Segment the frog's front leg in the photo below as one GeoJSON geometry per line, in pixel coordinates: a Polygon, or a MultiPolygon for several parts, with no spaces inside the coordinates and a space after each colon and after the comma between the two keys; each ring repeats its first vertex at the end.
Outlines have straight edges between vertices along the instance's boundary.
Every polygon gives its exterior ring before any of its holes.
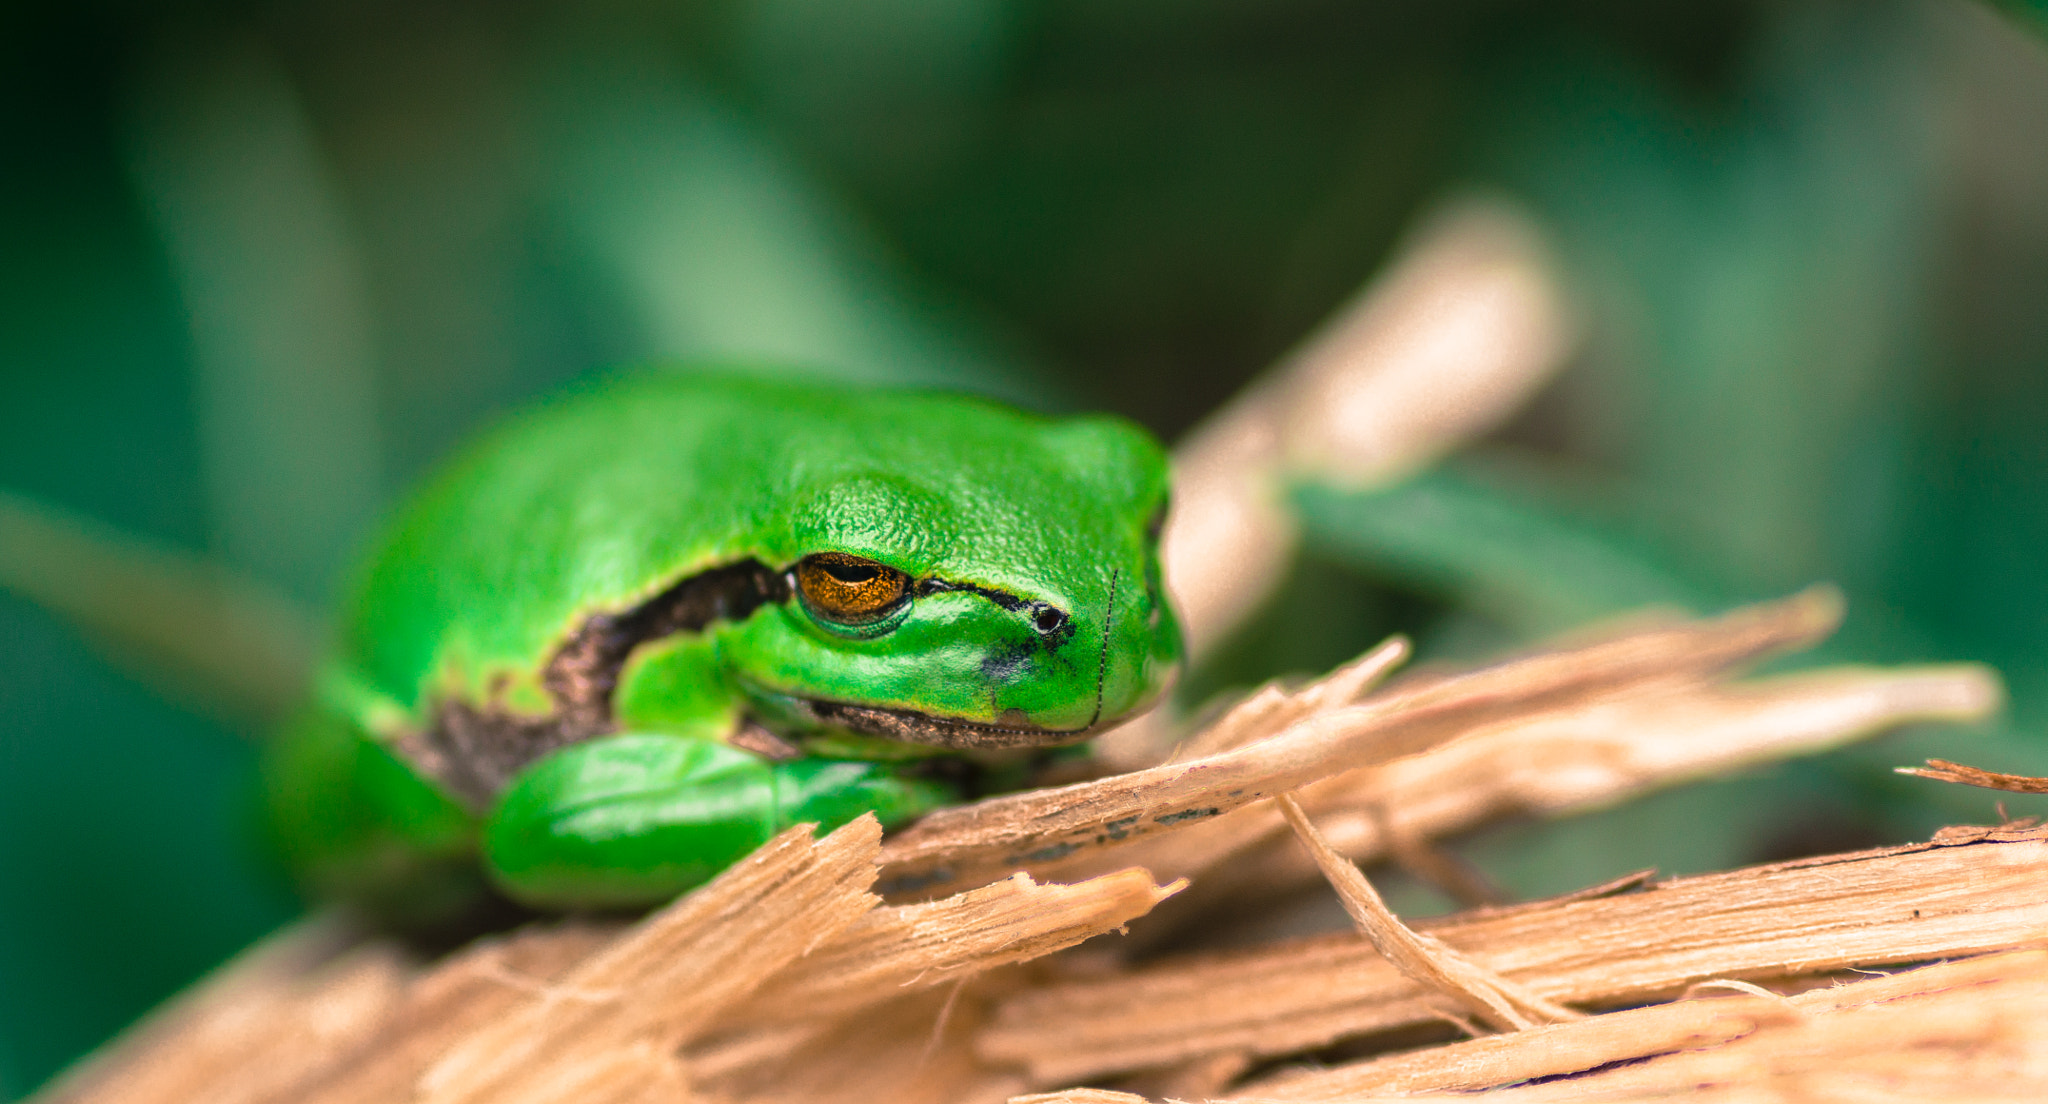
{"type": "Polygon", "coordinates": [[[566,747],[541,760],[516,779],[493,808],[482,834],[485,864],[501,890],[525,904],[547,908],[637,907],[658,903],[705,882],[789,825],[810,821],[831,829],[871,810],[889,827],[958,798],[936,781],[900,777],[883,764],[817,759],[772,763],[748,752],[702,737],[630,732],[566,747]]]}

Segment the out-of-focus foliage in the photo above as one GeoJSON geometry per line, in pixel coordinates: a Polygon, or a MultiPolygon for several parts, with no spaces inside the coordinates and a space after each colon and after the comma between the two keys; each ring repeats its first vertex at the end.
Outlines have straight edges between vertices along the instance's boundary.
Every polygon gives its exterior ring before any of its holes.
{"type": "MultiPolygon", "coordinates": [[[[1836,579],[1853,615],[1831,658],[1991,660],[2011,677],[2016,707],[1991,739],[1927,732],[1561,824],[1499,831],[1474,847],[1492,873],[1522,891],[1554,890],[1644,864],[1691,869],[1917,833],[1942,820],[1988,817],[1990,801],[1884,773],[1927,750],[2001,769],[2048,773],[2048,66],[2039,3],[1444,3],[797,0],[584,4],[15,4],[0,23],[0,487],[217,560],[316,605],[333,595],[349,549],[407,479],[491,414],[609,364],[700,355],[788,359],[863,377],[966,386],[1041,406],[1117,408],[1172,437],[1239,387],[1373,272],[1406,222],[1447,189],[1481,183],[1526,202],[1563,244],[1590,335],[1579,361],[1505,433],[1410,484],[1365,495],[1303,487],[1309,547],[1276,607],[1190,685],[1211,688],[1334,661],[1399,628],[1437,656],[1473,656],[1646,600],[1715,605],[1836,579]]],[[[250,749],[227,730],[110,668],[50,613],[0,594],[0,1097],[20,1091],[294,909],[246,826],[250,749]]]]}

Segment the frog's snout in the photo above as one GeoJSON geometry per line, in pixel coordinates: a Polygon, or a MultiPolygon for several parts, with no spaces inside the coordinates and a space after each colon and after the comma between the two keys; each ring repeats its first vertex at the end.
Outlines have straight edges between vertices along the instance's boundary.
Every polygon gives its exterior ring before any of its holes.
{"type": "Polygon", "coordinates": [[[1172,624],[1149,586],[1119,569],[1111,571],[1098,601],[1070,612],[1044,601],[1017,602],[1007,610],[1027,629],[981,655],[979,672],[987,716],[997,724],[1077,734],[1120,719],[1158,694],[1178,647],[1172,624]]]}

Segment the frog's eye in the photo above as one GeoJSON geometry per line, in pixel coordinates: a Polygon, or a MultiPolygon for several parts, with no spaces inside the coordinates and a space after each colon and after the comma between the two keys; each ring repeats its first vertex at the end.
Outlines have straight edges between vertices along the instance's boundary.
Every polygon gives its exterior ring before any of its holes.
{"type": "Polygon", "coordinates": [[[860,625],[878,620],[897,608],[908,596],[910,579],[902,572],[871,560],[836,552],[825,552],[808,556],[799,562],[794,571],[796,585],[806,607],[822,619],[849,625],[860,625]]]}

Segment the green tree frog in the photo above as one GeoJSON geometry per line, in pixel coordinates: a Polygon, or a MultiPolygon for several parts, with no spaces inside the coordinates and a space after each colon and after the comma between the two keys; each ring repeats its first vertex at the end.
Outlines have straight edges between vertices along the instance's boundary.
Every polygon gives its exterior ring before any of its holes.
{"type": "Polygon", "coordinates": [[[404,923],[451,916],[488,888],[532,908],[645,907],[702,883],[786,826],[807,821],[833,827],[871,810],[889,827],[965,797],[963,778],[983,764],[1085,739],[1156,698],[1180,657],[1180,636],[1160,584],[1157,538],[1169,488],[1165,455],[1143,430],[1107,415],[1044,419],[968,397],[723,374],[667,373],[619,377],[512,420],[462,453],[403,507],[362,570],[313,700],[273,746],[266,768],[269,813],[287,857],[316,893],[351,898],[404,923]]]}

